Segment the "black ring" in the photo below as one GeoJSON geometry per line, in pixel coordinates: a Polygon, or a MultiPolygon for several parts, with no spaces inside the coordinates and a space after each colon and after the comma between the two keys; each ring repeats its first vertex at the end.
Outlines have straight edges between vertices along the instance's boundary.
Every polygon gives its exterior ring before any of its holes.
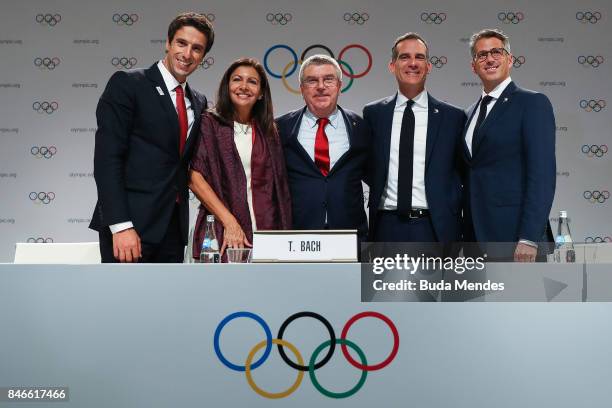
{"type": "Polygon", "coordinates": [[[306,54],[309,51],[316,48],[320,48],[328,52],[329,56],[334,59],[335,59],[334,53],[331,50],[331,49],[324,45],[320,44],[313,44],[305,49],[302,53],[300,57],[300,61],[303,61],[306,54]]]}
{"type": "MultiPolygon", "coordinates": [[[[331,341],[328,352],[320,362],[314,365],[314,370],[321,368],[330,360],[334,352],[336,343],[336,337],[333,328],[328,320],[327,320],[322,316],[313,312],[306,311],[302,312],[299,312],[292,315],[283,322],[278,332],[277,339],[282,340],[284,332],[289,324],[293,321],[301,317],[311,317],[321,322],[327,329],[329,333],[331,341]]],[[[304,371],[309,371],[309,367],[297,364],[290,360],[286,354],[282,345],[280,343],[278,346],[279,353],[282,358],[288,365],[297,370],[304,371]]]]}

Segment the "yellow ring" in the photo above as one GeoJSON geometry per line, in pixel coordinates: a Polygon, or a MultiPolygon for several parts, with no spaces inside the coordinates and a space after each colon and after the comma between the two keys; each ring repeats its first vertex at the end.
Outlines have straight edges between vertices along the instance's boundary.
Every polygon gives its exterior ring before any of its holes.
{"type": "MultiPolygon", "coordinates": [[[[286,75],[289,69],[294,63],[293,61],[290,61],[284,68],[282,72],[281,77],[283,83],[287,90],[292,93],[297,95],[301,95],[301,92],[290,87],[290,85],[288,84],[286,75]]],[[[298,61],[298,65],[302,63],[302,61],[298,61]]]]}
{"type": "MultiPolygon", "coordinates": [[[[304,375],[304,371],[298,371],[298,375],[296,380],[290,388],[282,392],[276,393],[271,393],[263,390],[256,385],[251,376],[251,364],[256,352],[266,345],[267,341],[263,339],[263,341],[254,346],[254,348],[250,351],[245,364],[245,372],[248,383],[255,392],[261,396],[271,399],[278,399],[286,397],[295,391],[300,385],[304,375]]],[[[294,345],[284,340],[278,339],[272,339],[273,344],[281,345],[290,349],[296,357],[300,365],[304,364],[302,356],[294,345]]]]}

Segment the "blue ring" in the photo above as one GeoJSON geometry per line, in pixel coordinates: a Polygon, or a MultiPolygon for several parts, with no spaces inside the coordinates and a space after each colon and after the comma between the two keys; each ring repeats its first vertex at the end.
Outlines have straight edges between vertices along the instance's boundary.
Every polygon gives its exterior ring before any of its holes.
{"type": "Polygon", "coordinates": [[[279,75],[274,73],[269,69],[268,65],[268,61],[269,54],[273,51],[277,49],[284,49],[288,51],[292,54],[294,60],[294,64],[292,69],[284,77],[289,77],[294,73],[297,68],[298,64],[298,58],[296,52],[290,47],[286,45],[282,44],[278,44],[273,46],[267,50],[264,56],[263,63],[265,69],[268,74],[273,77],[278,79],[282,79],[282,74],[279,75]]]}
{"type": "Polygon", "coordinates": [[[214,349],[217,356],[222,363],[229,368],[236,371],[244,372],[246,368],[245,366],[235,365],[226,359],[221,352],[219,344],[220,333],[224,326],[234,319],[241,317],[251,318],[260,324],[264,329],[266,336],[266,348],[261,358],[250,366],[252,370],[257,368],[262,364],[263,364],[270,354],[272,347],[272,335],[269,327],[265,321],[259,316],[253,313],[243,311],[233,313],[227,316],[220,322],[215,331],[214,338],[214,349]]]}

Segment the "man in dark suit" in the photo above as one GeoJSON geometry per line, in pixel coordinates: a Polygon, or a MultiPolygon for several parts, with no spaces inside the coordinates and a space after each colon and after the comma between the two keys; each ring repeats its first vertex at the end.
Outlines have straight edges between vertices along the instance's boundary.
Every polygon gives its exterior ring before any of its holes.
{"type": "Polygon", "coordinates": [[[509,76],[513,62],[508,37],[499,30],[486,29],[474,34],[470,42],[473,72],[480,77],[483,87],[481,98],[467,110],[468,118],[464,132],[463,154],[467,168],[465,180],[465,240],[483,243],[507,243],[494,249],[492,245],[482,249],[497,259],[521,261],[535,261],[539,246],[544,247],[541,243],[553,241],[548,218],[554,197],[556,178],[555,140],[555,120],[551,104],[545,95],[518,87],[509,76]]]}
{"type": "Polygon", "coordinates": [[[96,112],[98,127],[95,138],[94,175],[99,196],[89,228],[99,231],[100,249],[103,262],[182,262],[188,231],[188,207],[187,170],[192,148],[198,135],[200,115],[206,104],[206,98],[188,86],[185,79],[197,68],[213,44],[214,36],[212,25],[205,16],[195,13],[183,13],[169,24],[165,58],[149,68],[115,73],[110,79],[99,101],[96,112]]]}
{"type": "Polygon", "coordinates": [[[372,133],[371,143],[372,157],[369,204],[370,240],[378,242],[435,242],[452,243],[460,240],[460,221],[461,185],[458,167],[457,151],[465,118],[462,110],[433,98],[425,89],[426,79],[431,70],[428,47],[424,39],[416,33],[406,33],[395,40],[388,69],[396,76],[399,91],[392,96],[370,103],[364,107],[363,115],[372,133]]]}
{"type": "Polygon", "coordinates": [[[284,152],[292,201],[293,229],[357,229],[359,238],[363,240],[367,235],[367,220],[364,208],[362,181],[366,176],[366,168],[368,157],[368,132],[362,119],[355,113],[341,108],[336,103],[342,87],[342,71],[335,60],[325,55],[313,55],[304,61],[300,70],[300,87],[306,106],[277,118],[277,124],[284,152]]]}

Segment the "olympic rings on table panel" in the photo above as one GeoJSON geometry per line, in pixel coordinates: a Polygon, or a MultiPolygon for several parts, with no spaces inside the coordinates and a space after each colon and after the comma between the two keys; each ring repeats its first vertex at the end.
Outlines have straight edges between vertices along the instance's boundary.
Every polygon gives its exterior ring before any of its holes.
{"type": "Polygon", "coordinates": [[[291,13],[268,13],[266,16],[266,21],[269,22],[274,25],[285,25],[290,22],[292,21],[292,17],[293,17],[291,13]]]}
{"type": "Polygon", "coordinates": [[[525,15],[521,12],[500,12],[497,16],[498,20],[504,23],[505,24],[517,24],[523,20],[525,15]]]}
{"type": "Polygon", "coordinates": [[[358,392],[364,385],[368,372],[382,369],[391,363],[395,358],[399,349],[399,334],[395,325],[388,317],[378,312],[368,311],[356,314],[348,320],[342,330],[340,338],[337,338],[333,328],[329,321],[319,314],[308,311],[299,312],[290,316],[281,324],[276,338],[272,339],[271,330],[265,321],[259,316],[251,312],[241,311],[226,316],[218,325],[215,331],[213,340],[215,352],[222,364],[234,371],[245,372],[248,384],[256,393],[264,397],[274,399],[283,398],[294,392],[300,385],[305,371],[308,371],[313,386],[322,394],[331,398],[346,398],[358,392]],[[347,340],[346,336],[351,326],[357,321],[367,317],[381,319],[390,328],[393,338],[393,344],[391,352],[384,360],[378,363],[369,365],[364,353],[354,342],[347,340]],[[220,345],[220,338],[223,328],[231,321],[241,317],[254,320],[263,328],[266,338],[254,346],[249,352],[244,365],[239,365],[231,362],[223,355],[220,345]],[[273,344],[277,345],[279,353],[283,361],[290,367],[298,371],[296,380],[287,390],[276,393],[265,391],[255,384],[251,372],[262,365],[269,357],[273,344]],[[324,366],[331,360],[336,348],[336,344],[340,344],[345,359],[352,365],[361,370],[362,374],[357,384],[346,392],[333,392],[324,388],[316,378],[315,371],[324,366]],[[297,319],[306,317],[315,319],[320,322],[329,334],[329,338],[316,347],[306,365],[300,351],[283,337],[288,326],[297,319]],[[352,348],[358,354],[360,362],[355,361],[348,351],[347,347],[352,348]],[[264,353],[257,361],[253,362],[255,355],[264,347],[264,353]],[[290,359],[285,352],[285,347],[291,351],[297,362],[290,359]],[[329,350],[318,363],[317,358],[325,348],[329,350]]]}
{"type": "Polygon", "coordinates": [[[596,68],[604,62],[604,57],[603,57],[599,55],[595,56],[590,55],[588,56],[584,56],[582,55],[577,58],[579,64],[580,64],[584,66],[590,65],[591,67],[596,68]]]}
{"type": "Polygon", "coordinates": [[[433,12],[427,13],[429,12],[423,12],[420,16],[421,21],[422,21],[428,24],[433,24],[431,23],[438,25],[445,21],[447,17],[446,13],[440,12],[442,13],[433,12]]]}
{"type": "Polygon", "coordinates": [[[348,13],[344,13],[343,18],[348,24],[353,25],[355,24],[362,25],[367,21],[368,21],[370,17],[368,13],[364,12],[363,13],[353,12],[354,13],[346,12],[348,13]]]}
{"type": "Polygon", "coordinates": [[[290,86],[287,79],[297,71],[298,67],[306,58],[308,52],[316,49],[320,49],[336,60],[339,64],[343,75],[349,78],[348,82],[341,90],[342,93],[348,91],[353,84],[354,79],[363,77],[369,73],[372,67],[373,61],[371,53],[365,46],[358,44],[350,44],[341,49],[337,58],[328,46],[321,44],[314,44],[307,47],[301,53],[299,59],[295,50],[287,44],[276,44],[268,49],[264,54],[263,63],[265,69],[268,75],[277,79],[281,79],[286,89],[290,92],[299,95],[300,91],[290,86]],[[353,69],[347,62],[343,60],[343,56],[351,49],[359,49],[365,54],[368,60],[367,66],[362,72],[356,73],[353,69]],[[280,71],[280,73],[272,71],[269,65],[269,58],[271,54],[278,50],[285,50],[289,52],[291,59],[280,71]]]}
{"type": "Polygon", "coordinates": [[[139,18],[140,17],[136,14],[120,13],[115,13],[112,17],[113,22],[114,22],[118,25],[125,25],[130,26],[137,22],[139,18]]]}
{"type": "Polygon", "coordinates": [[[57,102],[53,101],[51,102],[45,101],[39,102],[41,101],[37,101],[32,104],[32,106],[33,110],[37,111],[39,113],[44,113],[51,114],[57,110],[59,106],[57,102]]]}
{"type": "Polygon", "coordinates": [[[42,57],[38,57],[34,59],[34,65],[39,68],[42,69],[54,70],[60,63],[60,59],[57,57],[50,58],[48,57],[40,58],[42,57]]]}
{"type": "Polygon", "coordinates": [[[606,101],[604,100],[592,100],[594,99],[588,100],[588,101],[584,99],[580,101],[580,107],[586,111],[589,112],[593,111],[598,112],[602,111],[606,106],[606,101]]]}
{"type": "Polygon", "coordinates": [[[48,146],[33,146],[30,151],[32,155],[38,158],[43,158],[49,159],[53,157],[57,152],[57,148],[54,146],[46,147],[48,146]]]}
{"type": "Polygon", "coordinates": [[[37,203],[48,204],[52,201],[53,201],[55,197],[55,193],[53,192],[30,192],[29,195],[29,199],[34,202],[37,203]]]}
{"type": "Polygon", "coordinates": [[[583,12],[580,11],[575,14],[577,20],[583,23],[587,23],[588,22],[592,24],[596,24],[602,17],[602,14],[599,12],[593,12],[589,11],[583,12]]]}
{"type": "Polygon", "coordinates": [[[48,238],[39,237],[33,238],[35,237],[30,237],[27,239],[27,243],[52,243],[54,242],[52,238],[46,237],[48,238]]]}
{"type": "Polygon", "coordinates": [[[49,14],[51,13],[44,14],[40,14],[40,13],[36,15],[35,19],[37,23],[45,25],[54,26],[60,22],[62,18],[60,14],[49,14]]]}
{"type": "Polygon", "coordinates": [[[582,153],[587,154],[589,158],[590,157],[601,157],[606,154],[607,154],[608,150],[608,146],[604,144],[602,145],[588,145],[584,144],[586,145],[582,145],[581,149],[582,153]]]}
{"type": "Polygon", "coordinates": [[[589,190],[583,192],[583,196],[584,198],[592,203],[598,202],[599,203],[603,203],[608,199],[610,198],[610,192],[606,190],[602,191],[597,190],[591,191],[587,191],[589,190]]]}

